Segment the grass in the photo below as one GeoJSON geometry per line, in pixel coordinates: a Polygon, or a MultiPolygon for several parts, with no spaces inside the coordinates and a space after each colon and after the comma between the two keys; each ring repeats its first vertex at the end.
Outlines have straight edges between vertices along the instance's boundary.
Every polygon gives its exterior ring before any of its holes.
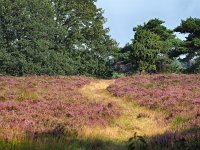
{"type": "Polygon", "coordinates": [[[17,96],[18,94],[17,99],[18,101],[31,100],[36,100],[40,97],[39,96],[36,92],[29,91],[25,89],[21,89],[20,91],[19,89],[17,96]]]}
{"type": "Polygon", "coordinates": [[[177,116],[174,118],[173,119],[171,123],[172,128],[176,129],[180,129],[183,128],[185,122],[186,123],[189,119],[189,118],[185,116],[177,116]]]}
{"type": "Polygon", "coordinates": [[[115,143],[112,141],[103,140],[99,139],[89,139],[91,138],[85,139],[68,139],[63,137],[58,139],[49,137],[50,138],[46,138],[34,140],[15,141],[9,142],[0,142],[0,150],[103,150],[110,150],[115,149],[126,150],[127,145],[120,143],[115,143]]]}
{"type": "Polygon", "coordinates": [[[35,150],[60,150],[67,149],[65,150],[72,149],[77,149],[76,144],[73,144],[73,143],[71,140],[70,143],[63,139],[64,140],[58,139],[60,140],[55,139],[51,138],[53,139],[48,138],[50,139],[42,139],[34,141],[29,140],[25,140],[21,142],[17,141],[7,142],[0,142],[0,150],[30,150],[28,149],[35,150]]]}
{"type": "Polygon", "coordinates": [[[107,139],[119,142],[123,142],[128,140],[129,138],[133,136],[135,132],[142,136],[148,136],[148,137],[163,133],[169,128],[165,124],[162,119],[163,118],[163,114],[158,112],[153,111],[140,106],[136,104],[125,98],[118,98],[113,96],[107,91],[107,87],[112,83],[113,83],[113,80],[101,80],[92,83],[88,85],[81,89],[81,93],[85,96],[90,100],[99,102],[99,101],[106,104],[111,103],[115,103],[121,111],[121,113],[120,117],[114,120],[113,121],[110,125],[103,128],[89,128],[84,130],[84,134],[88,137],[94,137],[92,138],[102,137],[103,139],[107,139]],[[144,117],[136,117],[142,114],[145,114],[144,117]]]}

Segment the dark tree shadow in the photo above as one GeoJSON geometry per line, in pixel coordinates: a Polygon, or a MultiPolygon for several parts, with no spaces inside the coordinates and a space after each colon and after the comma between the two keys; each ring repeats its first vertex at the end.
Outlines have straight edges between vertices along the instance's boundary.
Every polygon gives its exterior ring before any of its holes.
{"type": "Polygon", "coordinates": [[[176,132],[167,132],[163,134],[157,135],[149,138],[138,136],[136,135],[129,139],[128,148],[130,150],[138,149],[145,150],[187,150],[200,150],[200,128],[198,127],[194,128],[193,128],[182,131],[176,132]]]}

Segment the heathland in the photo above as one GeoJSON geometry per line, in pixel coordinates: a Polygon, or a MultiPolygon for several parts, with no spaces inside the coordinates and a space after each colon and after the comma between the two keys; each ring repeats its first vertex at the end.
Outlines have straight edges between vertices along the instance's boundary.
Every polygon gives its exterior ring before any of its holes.
{"type": "Polygon", "coordinates": [[[198,149],[200,145],[200,114],[199,110],[200,102],[200,75],[183,75],[172,74],[170,75],[137,75],[128,77],[124,77],[113,80],[104,80],[92,78],[75,76],[67,77],[61,76],[51,77],[47,76],[13,77],[0,77],[0,140],[0,149],[60,149],[104,149],[117,149],[198,149]]]}
{"type": "MultiPolygon", "coordinates": [[[[0,0],[0,150],[84,150],[100,150],[147,149],[151,150],[158,149],[183,149],[190,150],[200,149],[200,30],[200,19],[192,16],[183,20],[172,29],[168,28],[160,18],[153,18],[140,25],[134,26],[132,39],[121,48],[118,42],[110,34],[105,24],[106,20],[103,9],[96,6],[98,0],[0,0]],[[186,38],[178,38],[178,34],[186,38]]],[[[129,22],[136,22],[137,19],[129,22]]],[[[115,19],[120,19],[117,15],[115,19]]]]}

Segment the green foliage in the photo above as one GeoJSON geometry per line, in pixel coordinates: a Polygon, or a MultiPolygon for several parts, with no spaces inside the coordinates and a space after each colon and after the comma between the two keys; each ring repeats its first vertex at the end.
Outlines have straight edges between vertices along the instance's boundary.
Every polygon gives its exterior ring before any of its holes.
{"type": "Polygon", "coordinates": [[[109,63],[108,62],[108,57],[117,51],[117,45],[115,41],[111,39],[108,34],[108,30],[103,27],[105,21],[102,10],[97,8],[95,4],[96,0],[56,0],[46,0],[42,1],[38,0],[34,1],[28,0],[17,0],[13,2],[12,0],[6,0],[4,1],[0,1],[0,66],[0,73],[4,74],[22,76],[20,75],[32,74],[43,75],[41,74],[55,75],[59,74],[64,75],[75,75],[77,74],[99,76],[111,76],[109,63]]]}
{"type": "Polygon", "coordinates": [[[162,46],[159,38],[160,37],[155,34],[147,30],[146,30],[138,28],[134,30],[136,31],[135,36],[135,37],[133,41],[131,53],[131,60],[134,66],[134,69],[142,73],[147,72],[155,71],[156,69],[155,61],[156,61],[157,56],[160,52],[160,49],[162,46]]]}
{"type": "Polygon", "coordinates": [[[129,44],[126,44],[123,48],[122,47],[118,53],[118,59],[122,61],[130,62],[130,57],[129,59],[131,48],[132,50],[131,44],[127,43],[129,44]]]}
{"type": "Polygon", "coordinates": [[[179,46],[181,47],[180,49],[177,53],[180,55],[183,54],[187,57],[183,59],[181,59],[181,60],[186,63],[190,64],[191,60],[192,61],[196,62],[194,63],[191,65],[190,65],[188,70],[189,72],[198,73],[200,72],[200,63],[199,59],[200,55],[200,19],[196,18],[194,18],[190,17],[185,20],[182,20],[181,24],[173,30],[176,32],[179,32],[184,34],[188,34],[185,41],[179,46]]]}
{"type": "Polygon", "coordinates": [[[136,132],[135,132],[134,136],[129,139],[128,144],[128,150],[143,149],[143,150],[148,149],[148,145],[144,137],[140,136],[138,136],[136,132]]]}
{"type": "Polygon", "coordinates": [[[172,121],[172,127],[176,129],[179,128],[181,128],[183,124],[187,122],[188,121],[188,117],[182,116],[176,116],[172,121]]]}
{"type": "Polygon", "coordinates": [[[126,76],[125,75],[124,73],[113,72],[112,75],[113,80],[114,79],[122,77],[126,76]]]}
{"type": "Polygon", "coordinates": [[[150,31],[158,35],[162,41],[170,39],[172,39],[176,36],[174,34],[173,36],[173,31],[169,29],[168,29],[163,25],[161,24],[165,23],[165,22],[156,18],[154,19],[149,20],[147,23],[146,22],[142,28],[150,31]]]}
{"type": "Polygon", "coordinates": [[[174,73],[178,73],[182,72],[183,69],[180,62],[178,60],[174,59],[167,67],[167,71],[165,72],[174,73]]]}
{"type": "Polygon", "coordinates": [[[169,57],[163,56],[158,56],[157,61],[156,59],[157,72],[166,73],[177,73],[182,72],[182,66],[180,62],[176,59],[170,59],[169,57]]]}
{"type": "Polygon", "coordinates": [[[191,66],[191,67],[187,69],[188,72],[195,73],[200,73],[200,60],[198,57],[191,66]]]}
{"type": "Polygon", "coordinates": [[[178,72],[180,71],[180,67],[176,64],[174,62],[174,57],[172,56],[174,53],[174,49],[177,49],[178,45],[180,45],[180,40],[175,37],[172,30],[168,29],[163,25],[161,25],[165,22],[158,19],[151,19],[146,24],[145,22],[143,26],[141,25],[140,25],[133,29],[135,31],[135,35],[133,40],[131,44],[130,45],[126,45],[122,50],[126,51],[126,55],[128,51],[129,53],[130,51],[130,56],[129,58],[133,66],[133,71],[142,73],[149,72],[178,72]]]}

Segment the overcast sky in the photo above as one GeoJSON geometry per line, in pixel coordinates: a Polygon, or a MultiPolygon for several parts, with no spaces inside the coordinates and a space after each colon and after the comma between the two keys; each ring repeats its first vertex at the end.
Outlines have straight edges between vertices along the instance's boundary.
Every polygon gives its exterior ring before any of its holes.
{"type": "Polygon", "coordinates": [[[181,19],[185,19],[191,16],[191,17],[195,17],[200,18],[200,0],[98,0],[97,5],[98,7],[103,8],[104,12],[104,17],[107,18],[107,22],[105,26],[110,28],[110,33],[113,38],[119,43],[120,43],[120,46],[123,46],[130,41],[133,37],[133,30],[132,32],[133,27],[138,26],[136,25],[142,24],[153,18],[158,18],[164,21],[166,26],[172,29],[179,25],[181,21],[181,19]]]}

